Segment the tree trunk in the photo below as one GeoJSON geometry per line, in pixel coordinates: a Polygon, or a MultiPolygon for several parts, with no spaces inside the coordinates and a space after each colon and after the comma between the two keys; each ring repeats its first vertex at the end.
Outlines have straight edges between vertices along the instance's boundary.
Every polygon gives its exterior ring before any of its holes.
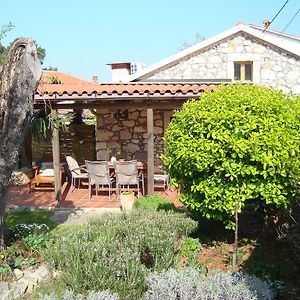
{"type": "Polygon", "coordinates": [[[23,142],[26,131],[29,125],[31,116],[33,112],[33,95],[35,91],[42,72],[40,62],[37,56],[36,48],[33,42],[29,39],[19,39],[14,44],[9,51],[7,63],[0,69],[1,74],[0,85],[0,246],[4,246],[4,221],[8,183],[15,165],[17,163],[20,147],[23,142]]]}

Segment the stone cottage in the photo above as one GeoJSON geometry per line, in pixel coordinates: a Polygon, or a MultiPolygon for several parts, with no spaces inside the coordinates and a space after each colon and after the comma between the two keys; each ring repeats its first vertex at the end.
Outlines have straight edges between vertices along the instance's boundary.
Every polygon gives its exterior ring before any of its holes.
{"type": "MultiPolygon", "coordinates": [[[[163,135],[175,108],[179,108],[188,99],[201,97],[201,93],[215,89],[222,82],[242,81],[271,87],[300,95],[300,38],[291,35],[255,25],[239,24],[226,31],[186,49],[155,64],[145,68],[143,64],[123,63],[111,64],[114,83],[80,82],[76,79],[69,78],[65,83],[64,77],[59,79],[59,84],[45,81],[41,84],[35,95],[35,108],[43,108],[46,102],[52,110],[67,109],[90,109],[96,116],[97,123],[96,132],[95,159],[108,160],[112,154],[120,155],[127,159],[135,159],[148,161],[148,182],[149,194],[153,188],[153,178],[154,166],[161,165],[160,156],[163,152],[163,135]],[[143,158],[137,155],[144,154],[143,158]]],[[[62,77],[62,74],[57,73],[50,76],[62,77]]]]}
{"type": "MultiPolygon", "coordinates": [[[[186,49],[155,64],[146,68],[142,68],[138,65],[129,63],[118,63],[112,64],[112,77],[116,82],[159,83],[186,83],[199,82],[216,83],[232,81],[246,81],[283,90],[283,92],[300,94],[300,38],[287,34],[254,25],[247,25],[241,23],[226,31],[186,49]]],[[[127,153],[127,157],[134,158],[136,152],[146,151],[147,122],[145,110],[130,110],[123,114],[115,112],[97,110],[97,144],[98,158],[108,158],[107,149],[117,149],[121,148],[127,153]]],[[[163,134],[172,114],[172,110],[154,110],[154,132],[155,154],[155,165],[160,164],[159,156],[163,153],[163,134]]]]}

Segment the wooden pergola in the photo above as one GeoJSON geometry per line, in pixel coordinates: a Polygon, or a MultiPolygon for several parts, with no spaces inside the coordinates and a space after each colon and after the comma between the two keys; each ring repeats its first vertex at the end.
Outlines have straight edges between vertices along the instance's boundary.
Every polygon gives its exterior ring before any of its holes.
{"type": "MultiPolygon", "coordinates": [[[[172,110],[180,108],[184,102],[190,99],[198,99],[201,93],[214,90],[220,83],[196,82],[165,82],[161,83],[151,82],[138,83],[102,84],[91,83],[87,84],[57,84],[41,83],[34,97],[34,109],[40,109],[46,106],[50,108],[52,117],[57,117],[59,109],[89,109],[93,110],[126,109],[134,109],[147,110],[147,158],[148,162],[147,177],[147,191],[150,196],[154,191],[154,133],[153,110],[172,110]]],[[[60,163],[59,136],[59,130],[54,128],[52,138],[52,145],[54,169],[55,186],[56,200],[61,200],[60,163]]]]}

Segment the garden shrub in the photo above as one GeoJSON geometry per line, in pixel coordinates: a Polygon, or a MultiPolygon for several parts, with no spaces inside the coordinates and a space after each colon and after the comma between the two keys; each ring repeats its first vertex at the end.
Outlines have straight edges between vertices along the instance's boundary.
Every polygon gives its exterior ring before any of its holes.
{"type": "Polygon", "coordinates": [[[175,243],[195,230],[198,224],[182,214],[170,212],[156,212],[140,210],[136,210],[129,214],[105,216],[94,220],[72,232],[68,232],[65,236],[58,236],[55,244],[46,256],[51,265],[63,272],[59,279],[76,293],[84,293],[89,290],[100,291],[108,288],[113,292],[117,293],[121,298],[132,299],[139,299],[145,289],[145,277],[153,271],[163,271],[178,264],[178,255],[174,248],[175,243]]]}
{"type": "Polygon", "coordinates": [[[180,241],[180,252],[182,256],[183,256],[185,260],[181,261],[183,262],[185,267],[195,267],[204,272],[208,269],[207,268],[204,264],[202,264],[197,261],[197,257],[198,253],[202,250],[202,246],[198,239],[190,238],[192,237],[188,237],[183,239],[180,241]]]}
{"type": "Polygon", "coordinates": [[[190,268],[179,271],[171,270],[161,273],[154,273],[147,277],[146,281],[148,289],[144,295],[142,300],[154,300],[158,299],[163,300],[220,300],[218,299],[227,300],[272,300],[274,296],[269,284],[253,276],[238,274],[231,274],[219,272],[212,272],[205,276],[201,275],[197,270],[190,268]]]}
{"type": "Polygon", "coordinates": [[[159,196],[147,196],[139,198],[135,203],[133,208],[146,209],[157,211],[162,210],[168,211],[166,210],[175,210],[175,205],[172,203],[159,196]]]}
{"type": "Polygon", "coordinates": [[[11,228],[9,232],[9,236],[13,239],[20,239],[32,234],[39,234],[49,232],[49,227],[45,224],[38,224],[34,223],[32,224],[18,224],[11,228]]]}
{"type": "Polygon", "coordinates": [[[145,300],[152,300],[156,299],[165,300],[180,300],[197,299],[198,293],[198,288],[200,280],[200,274],[198,270],[190,268],[186,268],[178,272],[174,269],[169,270],[165,272],[159,273],[153,273],[146,278],[147,290],[142,299],[145,300]]]}
{"type": "Polygon", "coordinates": [[[248,201],[280,207],[286,207],[296,196],[296,184],[299,180],[300,164],[300,111],[299,98],[269,89],[255,86],[235,84],[224,86],[212,93],[204,93],[199,100],[192,100],[184,104],[182,109],[175,113],[166,131],[165,138],[165,155],[162,156],[164,167],[175,183],[181,190],[181,200],[186,208],[199,213],[204,218],[219,220],[226,224],[227,228],[234,228],[233,219],[236,203],[238,203],[240,212],[248,201]]]}
{"type": "Polygon", "coordinates": [[[95,292],[88,292],[86,296],[84,296],[80,294],[73,294],[75,293],[71,291],[67,291],[61,296],[57,297],[57,296],[53,294],[49,295],[40,295],[39,299],[42,300],[57,300],[61,299],[66,300],[120,300],[120,298],[115,294],[111,294],[111,293],[107,291],[95,292]]]}

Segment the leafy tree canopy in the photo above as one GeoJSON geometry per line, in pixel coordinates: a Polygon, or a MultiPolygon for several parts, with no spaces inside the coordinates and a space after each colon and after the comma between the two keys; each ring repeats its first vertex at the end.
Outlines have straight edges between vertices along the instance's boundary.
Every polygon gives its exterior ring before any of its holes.
{"type": "Polygon", "coordinates": [[[198,213],[204,217],[222,221],[229,228],[235,228],[233,223],[235,206],[238,201],[240,211],[244,208],[246,203],[260,203],[285,208],[296,195],[296,185],[299,181],[300,161],[300,99],[280,92],[256,86],[236,84],[225,86],[211,93],[206,93],[198,100],[192,100],[184,104],[183,108],[176,112],[166,131],[165,140],[165,153],[163,160],[165,167],[177,185],[181,187],[181,200],[187,208],[198,213]]]}

